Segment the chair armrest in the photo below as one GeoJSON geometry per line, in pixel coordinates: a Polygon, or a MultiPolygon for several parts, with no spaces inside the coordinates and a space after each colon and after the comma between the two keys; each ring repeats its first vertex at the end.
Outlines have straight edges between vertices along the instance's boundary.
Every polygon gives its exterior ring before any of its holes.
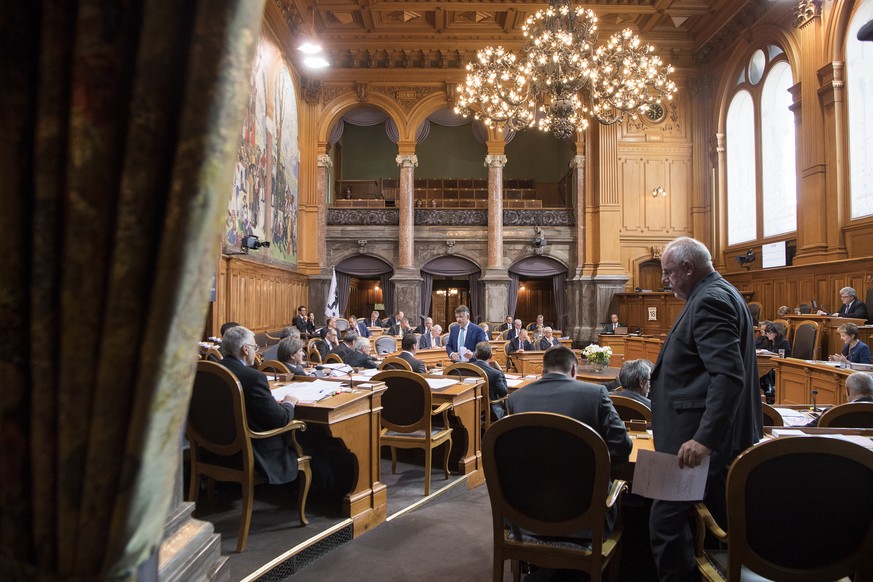
{"type": "Polygon", "coordinates": [[[286,432],[299,430],[304,431],[306,430],[306,425],[303,421],[297,420],[291,420],[290,422],[282,427],[261,432],[248,430],[249,436],[254,439],[260,439],[269,438],[286,432]]]}
{"type": "Polygon", "coordinates": [[[701,501],[695,504],[694,509],[699,525],[698,530],[707,529],[720,541],[727,542],[728,537],[726,532],[720,527],[714,519],[706,506],[701,501]]]}
{"type": "Polygon", "coordinates": [[[438,407],[432,410],[432,416],[437,416],[435,415],[441,414],[449,410],[453,407],[451,403],[447,402],[442,404],[438,407]]]}
{"type": "Polygon", "coordinates": [[[628,490],[627,481],[618,479],[612,481],[606,500],[606,508],[612,508],[613,506],[619,498],[620,492],[628,490]]]}
{"type": "Polygon", "coordinates": [[[508,394],[493,400],[490,400],[489,403],[493,405],[494,404],[500,404],[504,402],[508,399],[508,394]]]}

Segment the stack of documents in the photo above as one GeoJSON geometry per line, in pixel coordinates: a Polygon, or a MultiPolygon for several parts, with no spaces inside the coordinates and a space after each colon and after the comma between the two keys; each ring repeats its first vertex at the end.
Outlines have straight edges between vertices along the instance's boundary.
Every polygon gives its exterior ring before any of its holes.
{"type": "Polygon", "coordinates": [[[283,400],[286,395],[290,394],[296,397],[300,402],[309,403],[314,403],[334,395],[337,392],[341,385],[337,382],[322,380],[316,380],[311,382],[296,382],[285,384],[281,384],[271,392],[274,397],[277,401],[283,400]]]}

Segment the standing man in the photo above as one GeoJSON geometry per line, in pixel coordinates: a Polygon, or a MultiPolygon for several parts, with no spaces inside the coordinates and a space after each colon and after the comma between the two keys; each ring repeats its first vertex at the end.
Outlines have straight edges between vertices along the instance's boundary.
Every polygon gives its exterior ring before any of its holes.
{"type": "MultiPolygon", "coordinates": [[[[725,526],[725,490],[728,467],[738,454],[762,438],[762,414],[752,319],[742,295],[713,269],[710,253],[699,241],[684,236],[669,243],[662,254],[662,283],[686,302],[663,345],[652,376],[653,429],[655,450],[677,456],[678,467],[696,467],[708,456],[710,461],[705,502],[721,525],[725,526]]],[[[652,549],[660,580],[692,580],[696,570],[688,514],[694,503],[655,500],[650,513],[650,533],[652,549]]]]}
{"type": "Polygon", "coordinates": [[[401,348],[402,350],[398,357],[408,362],[411,366],[413,372],[424,374],[427,370],[424,362],[414,357],[417,350],[417,339],[414,332],[409,332],[402,337],[401,344],[401,348]]]}
{"type": "Polygon", "coordinates": [[[468,361],[475,351],[476,346],[479,342],[488,340],[483,329],[480,327],[471,323],[469,309],[463,305],[459,305],[455,310],[455,314],[458,325],[450,331],[449,337],[446,343],[446,350],[449,357],[452,361],[468,361]]]}
{"type": "Polygon", "coordinates": [[[292,324],[295,327],[300,331],[302,337],[307,337],[315,332],[314,318],[307,316],[307,308],[302,305],[297,308],[297,314],[294,318],[292,324]]]}

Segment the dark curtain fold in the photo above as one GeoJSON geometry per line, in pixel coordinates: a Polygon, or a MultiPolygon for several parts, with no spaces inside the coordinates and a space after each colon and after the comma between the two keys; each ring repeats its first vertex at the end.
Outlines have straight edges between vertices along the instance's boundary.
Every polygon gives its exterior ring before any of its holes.
{"type": "Polygon", "coordinates": [[[337,274],[337,283],[340,299],[340,312],[344,314],[348,304],[350,291],[351,277],[358,277],[371,279],[379,275],[383,296],[383,303],[385,307],[385,315],[393,314],[393,294],[394,284],[391,280],[393,269],[391,265],[375,256],[359,254],[343,260],[334,267],[337,274]],[[339,279],[341,275],[348,278],[344,282],[339,279]]]}
{"type": "Polygon", "coordinates": [[[564,292],[566,277],[566,272],[554,275],[552,279],[556,313],[557,317],[556,325],[565,335],[567,332],[564,324],[565,314],[565,292],[564,292]]]}
{"type": "Polygon", "coordinates": [[[346,317],[345,315],[349,300],[352,275],[338,270],[335,270],[337,281],[337,290],[339,301],[338,310],[342,317],[346,317]]]}
{"type": "Polygon", "coordinates": [[[520,277],[542,278],[551,277],[554,297],[557,320],[554,325],[558,327],[563,325],[565,314],[564,287],[566,279],[567,268],[557,260],[543,256],[531,256],[518,261],[509,268],[509,273],[511,280],[509,292],[510,296],[510,314],[514,314],[517,303],[517,297],[520,277]]]}
{"type": "Polygon", "coordinates": [[[430,312],[433,288],[433,276],[425,271],[421,271],[422,282],[421,287],[421,317],[422,323],[430,312]]]}
{"type": "Polygon", "coordinates": [[[471,320],[475,322],[479,322],[479,271],[469,274],[469,287],[471,320]]]}
{"type": "Polygon", "coordinates": [[[508,315],[514,316],[517,305],[519,286],[519,275],[513,271],[509,271],[510,283],[508,293],[508,315]]]}
{"type": "Polygon", "coordinates": [[[103,579],[130,577],[160,546],[179,461],[179,440],[190,394],[199,338],[202,333],[226,200],[215,193],[227,191],[234,165],[235,141],[247,96],[250,71],[263,10],[263,1],[205,0],[194,2],[33,2],[3,2],[0,34],[5,40],[0,62],[5,78],[0,110],[4,135],[0,150],[4,276],[0,284],[0,342],[7,357],[0,361],[3,457],[0,487],[0,579],[103,579]]]}
{"type": "Polygon", "coordinates": [[[383,316],[394,315],[394,284],[391,279],[394,274],[391,272],[381,274],[380,281],[382,290],[384,309],[385,307],[383,316]]]}

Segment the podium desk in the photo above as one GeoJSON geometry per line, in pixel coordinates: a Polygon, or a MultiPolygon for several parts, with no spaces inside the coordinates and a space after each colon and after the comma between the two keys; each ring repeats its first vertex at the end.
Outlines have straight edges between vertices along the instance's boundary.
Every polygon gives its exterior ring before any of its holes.
{"type": "Polygon", "coordinates": [[[619,365],[623,363],[626,358],[625,356],[627,335],[619,335],[603,333],[598,334],[598,344],[605,347],[611,347],[613,354],[613,358],[619,365]]]}
{"type": "Polygon", "coordinates": [[[820,315],[808,314],[806,315],[789,315],[785,317],[791,328],[792,343],[794,336],[794,332],[800,324],[806,321],[813,321],[818,323],[821,335],[820,350],[819,354],[814,354],[814,358],[818,360],[824,360],[830,355],[838,352],[842,349],[844,344],[841,339],[838,329],[841,325],[848,323],[853,323],[862,327],[865,323],[865,319],[838,317],[827,315],[820,315]]]}
{"type": "Polygon", "coordinates": [[[776,401],[777,405],[799,405],[814,402],[818,405],[834,405],[846,403],[845,380],[854,371],[850,369],[838,368],[830,363],[787,358],[783,359],[775,358],[773,362],[776,366],[776,401]],[[814,399],[812,391],[818,391],[814,399]]]}
{"type": "MultiPolygon", "coordinates": [[[[453,407],[449,414],[452,427],[452,450],[449,463],[457,462],[457,469],[460,474],[467,475],[467,487],[473,488],[484,483],[484,473],[481,448],[481,416],[483,392],[487,393],[488,388],[487,384],[482,378],[466,377],[459,382],[446,388],[432,391],[434,405],[440,405],[445,402],[450,402],[453,407]]],[[[451,378],[451,376],[440,375],[433,378],[451,378]]],[[[485,393],[485,402],[489,398],[485,393]]]]}
{"type": "Polygon", "coordinates": [[[624,360],[631,360],[643,358],[651,361],[656,362],[664,341],[662,338],[645,336],[627,336],[625,346],[625,351],[624,360]]]}
{"type": "Polygon", "coordinates": [[[510,356],[515,364],[516,369],[521,376],[536,375],[542,375],[544,351],[536,350],[527,350],[525,351],[519,351],[511,353],[510,356]]]}
{"type": "MultiPolygon", "coordinates": [[[[351,489],[342,498],[342,513],[353,520],[353,529],[355,538],[385,521],[387,514],[387,488],[380,480],[380,424],[381,398],[386,388],[382,382],[367,382],[373,389],[356,389],[352,392],[344,392],[314,403],[299,403],[295,407],[295,419],[307,422],[307,430],[299,435],[299,439],[338,439],[355,460],[356,468],[354,480],[351,489]]],[[[312,381],[316,378],[295,376],[294,381],[312,381]]],[[[271,388],[275,388],[277,383],[270,382],[271,388]]],[[[341,377],[331,381],[343,382],[341,377]]]]}

